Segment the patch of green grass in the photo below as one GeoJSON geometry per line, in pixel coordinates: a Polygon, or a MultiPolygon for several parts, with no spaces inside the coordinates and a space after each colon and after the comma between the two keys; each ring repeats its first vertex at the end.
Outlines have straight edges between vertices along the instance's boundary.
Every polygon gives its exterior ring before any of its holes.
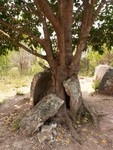
{"type": "Polygon", "coordinates": [[[0,91],[2,92],[6,92],[10,91],[11,87],[12,89],[12,83],[11,85],[10,80],[7,76],[5,79],[5,77],[1,79],[0,84],[0,91]]]}
{"type": "Polygon", "coordinates": [[[15,79],[12,80],[12,86],[16,88],[18,88],[26,86],[30,84],[30,77],[26,76],[22,76],[24,77],[19,77],[15,79]]]}
{"type": "Polygon", "coordinates": [[[10,77],[3,77],[0,82],[0,91],[3,92],[8,92],[14,89],[16,89],[22,87],[27,86],[31,84],[32,77],[28,76],[17,76],[16,78],[10,77]]]}
{"type": "Polygon", "coordinates": [[[92,86],[95,91],[98,91],[98,88],[100,84],[100,80],[96,80],[93,84],[92,86]]]}
{"type": "Polygon", "coordinates": [[[21,113],[18,117],[17,119],[14,119],[11,126],[13,130],[19,130],[20,128],[20,124],[22,120],[25,115],[25,113],[21,113]]]}
{"type": "Polygon", "coordinates": [[[12,125],[13,130],[18,130],[20,127],[20,122],[22,118],[19,118],[15,120],[12,125]]]}
{"type": "Polygon", "coordinates": [[[20,127],[20,119],[17,119],[17,121],[16,119],[12,125],[13,130],[18,130],[20,127]]]}
{"type": "Polygon", "coordinates": [[[2,105],[6,103],[7,103],[8,99],[2,99],[4,100],[0,100],[0,105],[2,105]]]}

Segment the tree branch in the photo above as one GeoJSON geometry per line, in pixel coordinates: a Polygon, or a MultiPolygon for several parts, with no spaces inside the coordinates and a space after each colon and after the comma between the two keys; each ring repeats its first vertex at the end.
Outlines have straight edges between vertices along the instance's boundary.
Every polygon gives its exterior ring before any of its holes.
{"type": "Polygon", "coordinates": [[[49,34],[47,25],[45,16],[44,16],[40,10],[40,8],[38,4],[37,3],[38,15],[40,22],[42,22],[43,27],[44,37],[46,42],[46,46],[45,51],[47,55],[47,58],[48,62],[52,69],[54,69],[55,60],[54,57],[52,49],[52,44],[50,39],[50,35],[49,34]]]}
{"type": "Polygon", "coordinates": [[[72,60],[72,30],[73,16],[73,0],[65,0],[65,2],[64,4],[64,0],[62,0],[64,6],[63,13],[64,13],[62,18],[63,22],[64,35],[65,47],[65,62],[67,66],[69,66],[72,60]]]}
{"type": "Polygon", "coordinates": [[[105,3],[107,3],[107,1],[106,0],[102,0],[95,13],[93,16],[92,20],[92,24],[93,24],[99,13],[105,3]]]}
{"type": "Polygon", "coordinates": [[[2,20],[0,20],[0,23],[15,31],[19,32],[21,34],[26,34],[28,36],[32,38],[37,42],[44,48],[46,47],[44,40],[39,38],[31,33],[29,31],[29,33],[20,29],[15,27],[15,26],[10,25],[10,24],[5,22],[2,20]]]}
{"type": "Polygon", "coordinates": [[[39,61],[38,64],[45,70],[49,70],[50,68],[46,66],[42,63],[39,61]]]}
{"type": "Polygon", "coordinates": [[[101,9],[106,2],[106,0],[102,0],[97,9],[94,15],[93,14],[93,9],[95,2],[95,0],[91,0],[91,3],[88,2],[90,1],[84,0],[83,3],[84,8],[83,12],[83,16],[81,29],[79,41],[77,47],[76,53],[74,57],[73,61],[70,66],[70,69],[71,67],[73,71],[70,71],[70,74],[75,71],[77,74],[79,70],[79,68],[81,55],[83,50],[85,47],[87,43],[87,41],[89,34],[90,31],[93,23],[95,19],[98,15],[101,9]],[[75,68],[76,65],[77,70],[73,69],[75,68]]]}
{"type": "MultiPolygon", "coordinates": [[[[38,13],[27,6],[31,11],[31,13],[35,14],[39,19],[42,23],[43,25],[43,27],[45,39],[43,40],[35,36],[31,33],[28,34],[28,33],[24,31],[24,32],[21,30],[17,28],[12,26],[9,24],[4,23],[6,24],[4,25],[9,25],[7,26],[14,30],[19,32],[19,33],[23,34],[23,33],[29,36],[30,37],[31,37],[41,45],[45,51],[47,55],[47,60],[50,65],[51,63],[53,67],[54,61],[55,61],[53,56],[52,49],[51,41],[49,35],[49,33],[47,27],[46,21],[44,17],[43,18],[43,14],[40,10],[40,8],[38,4],[37,3],[38,13]]],[[[19,7],[16,7],[15,5],[12,7],[17,8],[19,7]]],[[[23,11],[27,11],[25,10],[23,10],[23,7],[22,9],[23,11]]],[[[20,7],[18,8],[20,9],[20,7]]]]}
{"type": "Polygon", "coordinates": [[[1,33],[9,38],[11,37],[7,34],[7,33],[0,29],[0,33],[1,33]]]}
{"type": "Polygon", "coordinates": [[[57,33],[60,29],[60,25],[58,20],[56,16],[55,16],[53,11],[50,7],[46,0],[35,0],[35,3],[37,8],[37,10],[39,6],[41,10],[45,15],[50,22],[53,26],[54,29],[57,33]]]}
{"type": "Polygon", "coordinates": [[[21,43],[19,42],[15,42],[15,40],[14,39],[10,37],[11,36],[4,32],[5,31],[0,30],[0,33],[5,36],[15,44],[13,45],[18,45],[18,47],[20,47],[27,51],[28,52],[42,59],[46,60],[46,56],[42,55],[38,53],[37,52],[36,50],[32,49],[32,50],[27,47],[21,43]]]}
{"type": "Polygon", "coordinates": [[[73,60],[70,66],[71,69],[69,70],[73,70],[69,73],[71,74],[75,72],[76,72],[76,74],[78,73],[79,69],[80,60],[82,53],[82,52],[86,45],[90,30],[91,30],[92,22],[92,16],[93,12],[94,0],[90,1],[92,2],[90,4],[89,1],[85,0],[83,2],[83,9],[84,7],[83,12],[82,21],[81,30],[79,34],[79,40],[77,45],[77,49],[74,58],[73,56],[73,60]],[[76,70],[74,69],[75,67],[76,69],[76,70]]]}
{"type": "Polygon", "coordinates": [[[37,51],[32,49],[32,50],[27,47],[24,45],[20,43],[16,43],[17,45],[25,50],[30,53],[42,59],[47,60],[46,58],[47,57],[38,53],[37,52],[37,51]]]}
{"type": "Polygon", "coordinates": [[[43,25],[44,37],[48,44],[49,48],[51,51],[51,55],[53,55],[52,52],[52,46],[49,33],[48,31],[45,15],[44,17],[40,10],[39,6],[37,4],[38,10],[38,15],[39,19],[42,23],[43,25]]]}
{"type": "Polygon", "coordinates": [[[45,0],[35,0],[35,3],[37,7],[38,10],[40,6],[40,8],[41,12],[45,15],[52,25],[56,33],[58,41],[58,53],[60,53],[60,63],[62,66],[63,68],[65,65],[65,50],[63,45],[64,41],[64,36],[63,29],[60,23],[59,22],[58,18],[55,16],[53,11],[49,5],[49,3],[45,0]],[[62,34],[61,32],[62,30],[62,34]]]}

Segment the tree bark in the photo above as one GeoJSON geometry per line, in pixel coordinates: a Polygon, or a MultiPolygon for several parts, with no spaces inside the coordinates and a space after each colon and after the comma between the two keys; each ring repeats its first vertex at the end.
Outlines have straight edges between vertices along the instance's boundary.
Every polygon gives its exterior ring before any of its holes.
{"type": "Polygon", "coordinates": [[[98,116],[96,111],[90,107],[88,105],[85,101],[86,100],[83,100],[80,86],[78,78],[75,78],[73,75],[72,77],[65,81],[64,82],[63,84],[65,88],[66,93],[70,96],[70,112],[72,120],[76,123],[77,121],[81,122],[83,114],[87,112],[88,114],[89,112],[89,117],[91,118],[93,122],[95,127],[98,127],[98,116]]]}
{"type": "MultiPolygon", "coordinates": [[[[41,96],[44,95],[45,96],[49,94],[53,93],[54,94],[64,101],[65,101],[63,105],[61,107],[57,114],[60,116],[60,117],[61,118],[57,119],[66,123],[72,135],[76,141],[80,142],[81,140],[80,136],[77,132],[75,128],[75,126],[78,121],[79,121],[81,124],[85,113],[89,114],[88,115],[88,119],[93,121],[93,125],[98,129],[98,115],[96,111],[88,105],[82,97],[82,95],[78,78],[76,77],[78,76],[72,76],[69,78],[67,71],[68,70],[61,70],[61,68],[57,68],[57,73],[56,71],[55,76],[51,76],[52,78],[52,80],[48,79],[49,78],[46,78],[46,82],[43,83],[39,82],[41,84],[37,86],[42,88],[43,84],[47,85],[46,91],[43,91],[41,89],[41,96]],[[49,80],[52,82],[50,86],[48,83],[49,80]],[[42,92],[43,92],[45,93],[43,94],[42,92]],[[46,92],[46,95],[45,94],[46,92]]],[[[39,93],[39,89],[36,90],[34,90],[35,92],[34,94],[37,95],[37,90],[38,90],[39,93]]],[[[41,99],[40,100],[35,103],[36,106],[38,104],[41,99]]],[[[45,112],[48,113],[50,112],[45,112]]],[[[54,120],[54,115],[53,118],[54,120]]],[[[33,92],[31,93],[33,94],[33,92]]],[[[42,96],[41,98],[43,98],[42,96]]],[[[38,84],[38,81],[37,82],[38,84]]],[[[40,93],[39,94],[40,96],[40,93]]]]}

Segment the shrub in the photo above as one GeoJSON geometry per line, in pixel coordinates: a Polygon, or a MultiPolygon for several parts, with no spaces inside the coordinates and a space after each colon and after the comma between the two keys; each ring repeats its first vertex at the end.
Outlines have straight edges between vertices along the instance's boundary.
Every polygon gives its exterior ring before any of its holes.
{"type": "Polygon", "coordinates": [[[99,83],[100,85],[100,80],[96,80],[93,84],[92,86],[95,91],[98,91],[99,83]]]}
{"type": "Polygon", "coordinates": [[[10,67],[9,55],[6,56],[2,55],[0,57],[0,74],[1,76],[6,75],[7,75],[7,71],[11,68],[10,67]]]}

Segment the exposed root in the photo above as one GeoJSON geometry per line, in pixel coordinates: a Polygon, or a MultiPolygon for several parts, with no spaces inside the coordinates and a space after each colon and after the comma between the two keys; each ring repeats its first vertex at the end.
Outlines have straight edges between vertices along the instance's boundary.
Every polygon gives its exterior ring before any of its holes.
{"type": "Polygon", "coordinates": [[[64,85],[65,90],[68,96],[70,96],[70,112],[72,119],[74,122],[75,124],[78,120],[80,123],[81,121],[82,120],[84,115],[88,113],[88,121],[90,117],[90,119],[91,119],[94,125],[97,129],[99,128],[98,121],[98,115],[94,108],[93,108],[86,103],[84,99],[83,101],[81,90],[80,87],[79,80],[73,76],[72,77],[65,81],[63,85],[64,85]]]}
{"type": "Polygon", "coordinates": [[[70,116],[70,113],[67,111],[66,110],[65,116],[66,122],[70,131],[72,136],[75,140],[77,142],[80,144],[81,144],[81,138],[79,134],[77,132],[75,128],[72,120],[70,116]]]}
{"type": "Polygon", "coordinates": [[[83,102],[83,103],[81,107],[81,110],[77,110],[80,112],[76,112],[77,116],[76,115],[77,119],[76,121],[74,120],[73,122],[73,120],[69,111],[70,110],[66,110],[65,116],[66,122],[71,133],[71,134],[75,141],[73,142],[76,142],[80,144],[82,143],[82,138],[78,132],[77,133],[77,128],[75,126],[78,120],[82,123],[82,121],[84,118],[83,114],[87,114],[85,118],[87,118],[89,123],[89,121],[93,122],[94,127],[98,130],[99,129],[98,114],[95,110],[95,109],[90,106],[84,101],[83,102]]]}
{"type": "Polygon", "coordinates": [[[88,112],[91,117],[91,119],[95,128],[98,129],[99,129],[99,123],[98,116],[99,118],[98,114],[95,109],[87,104],[86,101],[83,100],[84,109],[88,112]]]}

